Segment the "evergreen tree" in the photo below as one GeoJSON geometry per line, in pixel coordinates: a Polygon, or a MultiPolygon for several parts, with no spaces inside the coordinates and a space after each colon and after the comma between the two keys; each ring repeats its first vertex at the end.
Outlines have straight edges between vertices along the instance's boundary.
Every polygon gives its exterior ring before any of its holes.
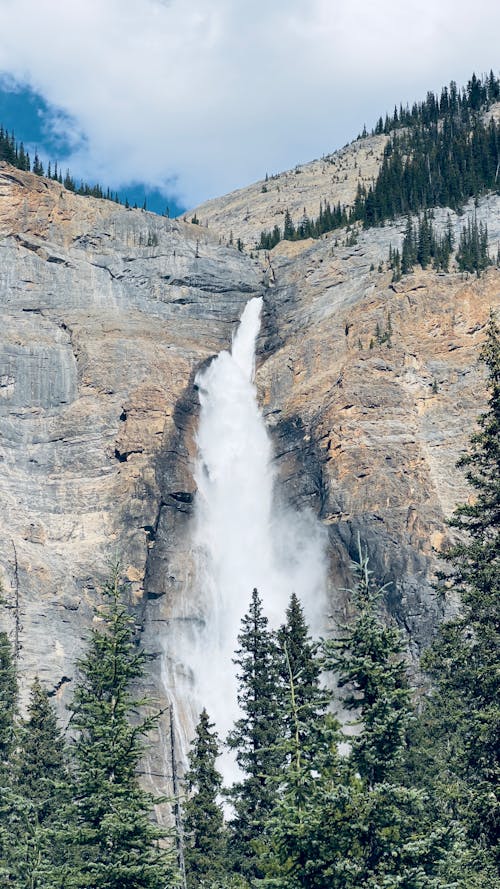
{"type": "Polygon", "coordinates": [[[294,240],[296,233],[294,225],[288,207],[285,212],[284,224],[283,235],[283,240],[294,240]]]}
{"type": "Polygon", "coordinates": [[[339,689],[348,687],[349,691],[342,699],[344,707],[357,713],[360,732],[348,738],[351,749],[350,760],[360,779],[352,794],[353,822],[353,849],[357,850],[352,870],[355,874],[354,882],[345,885],[372,887],[436,887],[440,885],[438,876],[445,858],[446,830],[440,824],[434,825],[428,815],[429,801],[424,791],[405,784],[401,768],[406,746],[408,727],[413,714],[401,637],[397,630],[384,624],[377,612],[384,590],[373,587],[366,554],[362,556],[360,547],[357,588],[352,592],[356,613],[343,638],[325,643],[330,665],[336,672],[339,689]]]}
{"type": "Polygon", "coordinates": [[[407,218],[405,233],[402,246],[401,267],[401,273],[404,275],[413,271],[413,266],[416,260],[415,236],[412,219],[410,213],[407,218]]]}
{"type": "Polygon", "coordinates": [[[71,779],[66,766],[64,741],[57,723],[57,719],[46,692],[36,677],[32,687],[28,713],[20,728],[17,753],[14,771],[17,804],[16,809],[16,876],[20,886],[28,886],[32,889],[53,889],[64,886],[70,872],[68,861],[68,839],[72,826],[71,795],[71,779]]]}
{"type": "Polygon", "coordinates": [[[370,788],[389,779],[401,757],[405,744],[406,732],[411,716],[410,693],[400,634],[395,628],[384,625],[377,611],[384,589],[373,589],[367,558],[360,553],[359,567],[355,563],[359,576],[358,584],[352,595],[357,614],[348,628],[344,638],[327,644],[331,668],[338,672],[338,688],[348,687],[350,691],[343,699],[343,704],[347,709],[356,711],[362,731],[352,739],[352,757],[361,776],[370,788]]]}
{"type": "Polygon", "coordinates": [[[460,270],[465,271],[476,272],[478,277],[490,264],[488,249],[488,233],[487,226],[480,222],[478,226],[477,218],[475,216],[472,222],[469,218],[467,225],[462,228],[456,259],[460,270]]]}
{"type": "Polygon", "coordinates": [[[322,667],[318,654],[318,646],[310,636],[302,606],[296,594],[292,593],[286,612],[286,621],[276,633],[280,656],[277,661],[280,679],[280,685],[283,690],[282,698],[289,703],[281,706],[281,726],[285,738],[291,739],[296,731],[303,757],[312,752],[314,732],[317,728],[319,719],[324,715],[331,696],[320,683],[320,678],[322,667]],[[293,702],[288,699],[293,690],[293,702]]]}
{"type": "Polygon", "coordinates": [[[16,863],[15,836],[13,829],[15,823],[16,799],[13,778],[13,756],[15,749],[15,718],[17,710],[17,698],[18,694],[16,670],[9,638],[3,630],[0,634],[0,879],[6,885],[12,880],[16,863]]]}
{"type": "Polygon", "coordinates": [[[500,777],[498,726],[500,721],[498,659],[500,647],[500,627],[498,607],[500,584],[500,331],[493,314],[489,321],[486,340],[480,355],[489,372],[489,409],[479,418],[479,429],[471,437],[471,450],[458,464],[466,469],[466,477],[475,492],[475,500],[457,507],[450,524],[467,536],[444,553],[453,573],[444,585],[460,591],[461,609],[456,618],[443,624],[424,662],[436,685],[425,714],[430,746],[427,767],[441,787],[447,786],[448,805],[465,826],[470,838],[487,849],[498,853],[498,838],[500,830],[500,804],[498,796],[500,777]]]}
{"type": "Polygon", "coordinates": [[[7,633],[1,631],[0,636],[0,773],[9,768],[10,759],[14,742],[14,720],[17,707],[17,695],[18,695],[16,670],[13,658],[11,645],[7,633]]]}
{"type": "Polygon", "coordinates": [[[274,805],[266,820],[260,841],[255,845],[259,855],[259,870],[263,874],[262,885],[282,889],[297,887],[340,887],[348,884],[334,882],[334,872],[344,853],[348,855],[350,812],[349,765],[338,756],[339,733],[337,720],[325,711],[328,698],[319,686],[319,665],[316,648],[311,642],[300,604],[293,594],[287,612],[287,622],[277,633],[282,654],[281,669],[280,711],[284,737],[278,737],[274,744],[283,764],[277,777],[274,805]]]}
{"type": "Polygon", "coordinates": [[[159,847],[163,834],[150,820],[154,799],[139,786],[136,775],[137,767],[145,748],[145,739],[157,720],[158,715],[139,718],[139,712],[151,702],[133,693],[132,685],[143,677],[147,655],[134,642],[134,623],[123,602],[118,570],[114,570],[103,590],[104,606],[97,613],[102,626],[92,631],[87,652],[78,663],[80,677],[70,709],[72,713],[72,728],[79,733],[75,743],[77,831],[74,838],[79,854],[79,868],[66,883],[68,887],[107,889],[164,889],[169,885],[171,856],[159,847]]]}
{"type": "Polygon", "coordinates": [[[433,251],[433,236],[432,225],[429,220],[427,212],[424,212],[423,216],[419,219],[418,232],[418,241],[416,255],[417,260],[423,268],[426,268],[430,261],[433,251]]]}
{"type": "Polygon", "coordinates": [[[357,872],[354,862],[355,832],[353,828],[355,786],[360,782],[353,773],[348,760],[339,756],[338,748],[341,738],[335,718],[330,714],[321,716],[305,736],[301,730],[302,724],[297,703],[295,682],[290,669],[287,699],[283,699],[284,717],[294,729],[284,745],[289,755],[281,774],[279,790],[275,796],[275,804],[266,821],[259,841],[254,844],[259,854],[258,866],[263,878],[258,884],[275,889],[345,889],[358,884],[346,881],[346,871],[357,872]]]}
{"type": "Polygon", "coordinates": [[[254,588],[248,613],[243,617],[238,641],[239,645],[234,662],[239,668],[238,678],[239,684],[238,702],[243,715],[236,723],[228,738],[228,744],[236,753],[236,760],[243,774],[242,779],[234,784],[229,794],[236,814],[231,824],[230,847],[235,857],[235,868],[245,875],[253,875],[256,871],[256,860],[253,845],[258,838],[263,825],[273,807],[276,790],[276,778],[281,762],[281,757],[276,739],[280,716],[278,706],[278,676],[276,642],[268,627],[268,620],[263,613],[262,601],[254,588]]]}
{"type": "Polygon", "coordinates": [[[401,279],[402,273],[401,260],[401,256],[398,248],[392,252],[390,267],[393,271],[392,280],[393,282],[397,282],[401,279]]]}
{"type": "Polygon", "coordinates": [[[33,171],[36,175],[43,176],[44,174],[44,170],[43,165],[39,158],[37,153],[35,151],[35,154],[33,164],[33,171]]]}
{"type": "Polygon", "coordinates": [[[188,889],[196,889],[201,886],[219,885],[226,872],[226,858],[227,846],[222,807],[218,800],[222,787],[222,778],[216,767],[216,762],[219,751],[216,733],[205,709],[200,716],[191,750],[188,756],[189,768],[185,775],[185,783],[188,796],[184,808],[185,861],[187,885],[188,889]]]}

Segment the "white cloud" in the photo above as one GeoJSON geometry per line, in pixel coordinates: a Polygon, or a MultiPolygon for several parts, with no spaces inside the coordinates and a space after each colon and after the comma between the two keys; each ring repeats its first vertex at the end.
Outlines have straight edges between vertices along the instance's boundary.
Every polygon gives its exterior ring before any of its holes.
{"type": "Polygon", "coordinates": [[[89,178],[97,177],[114,187],[132,178],[165,187],[176,176],[180,196],[189,205],[316,156],[342,145],[397,102],[417,99],[454,78],[462,84],[473,71],[481,72],[497,65],[497,35],[500,30],[500,6],[493,0],[478,0],[472,10],[465,0],[406,0],[359,0],[349,3],[330,0],[209,0],[17,0],[0,0],[0,69],[29,84],[51,102],[72,115],[88,140],[71,164],[89,178]]]}

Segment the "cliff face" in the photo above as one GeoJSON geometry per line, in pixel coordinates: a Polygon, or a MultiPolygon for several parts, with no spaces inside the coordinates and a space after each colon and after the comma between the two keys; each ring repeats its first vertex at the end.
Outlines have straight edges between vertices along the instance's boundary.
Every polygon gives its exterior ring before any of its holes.
{"type": "MultiPolygon", "coordinates": [[[[405,630],[415,655],[428,640],[439,614],[431,586],[436,554],[447,538],[445,520],[457,502],[470,495],[455,464],[485,403],[484,375],[477,360],[490,307],[500,306],[500,275],[493,267],[481,279],[422,270],[393,285],[385,265],[390,245],[400,244],[404,223],[360,233],[354,246],[345,246],[344,232],[312,242],[281,243],[266,261],[222,245],[220,231],[72,195],[56,184],[2,165],[0,169],[0,297],[2,308],[0,347],[0,566],[6,602],[1,621],[20,641],[19,667],[27,683],[37,672],[63,703],[71,693],[75,659],[92,616],[95,591],[109,558],[120,553],[147,648],[160,654],[179,620],[187,619],[178,604],[190,581],[189,523],[194,492],[192,469],[197,410],[194,374],[206,360],[230,343],[232,331],[250,295],[263,295],[265,308],[259,345],[257,380],[259,395],[273,439],[282,495],[298,505],[311,507],[328,528],[332,610],[340,619],[346,607],[339,589],[349,584],[349,558],[355,554],[358,533],[369,549],[372,569],[380,582],[390,582],[387,605],[405,630]]],[[[487,221],[492,245],[500,239],[500,198],[483,200],[477,214],[487,221]]],[[[167,693],[159,656],[152,667],[151,686],[163,702],[167,693]]],[[[435,225],[445,224],[446,213],[436,212],[435,225]]],[[[452,217],[457,233],[464,220],[452,217]]],[[[188,617],[197,617],[195,601],[188,617]]]]}
{"type": "MultiPolygon", "coordinates": [[[[224,248],[199,228],[136,211],[126,211],[109,202],[80,199],[51,182],[3,166],[0,172],[0,288],[2,307],[2,331],[0,343],[1,501],[0,566],[9,608],[3,616],[13,631],[16,619],[21,636],[21,673],[31,678],[37,670],[50,687],[63,689],[73,675],[73,661],[91,617],[96,583],[106,569],[106,561],[120,553],[137,602],[143,598],[143,582],[155,528],[164,509],[181,504],[175,497],[182,475],[188,475],[183,450],[172,454],[184,397],[198,364],[225,346],[248,298],[260,289],[261,270],[236,251],[224,248]]],[[[153,590],[165,583],[151,579],[153,590]]],[[[184,488],[193,488],[186,476],[184,488]]]]}

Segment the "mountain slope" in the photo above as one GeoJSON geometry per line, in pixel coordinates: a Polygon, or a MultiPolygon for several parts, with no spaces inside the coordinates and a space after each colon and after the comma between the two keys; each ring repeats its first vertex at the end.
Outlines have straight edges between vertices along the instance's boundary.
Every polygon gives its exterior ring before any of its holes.
{"type": "MultiPolygon", "coordinates": [[[[71,693],[74,661],[91,620],[96,586],[106,571],[107,558],[120,551],[146,646],[168,659],[168,637],[179,620],[197,620],[195,599],[188,615],[181,609],[179,593],[191,582],[190,536],[197,400],[192,384],[198,367],[231,341],[231,333],[250,295],[263,295],[265,308],[258,352],[257,386],[273,440],[280,482],[279,495],[312,509],[325,525],[329,538],[331,612],[341,620],[347,607],[341,589],[350,582],[349,562],[359,532],[368,549],[378,581],[392,583],[386,605],[406,631],[414,655],[428,642],[440,613],[431,585],[438,550],[447,538],[445,517],[469,493],[455,464],[484,405],[484,385],[478,357],[489,309],[500,305],[499,270],[493,266],[481,277],[419,269],[395,283],[387,266],[388,249],[402,246],[404,220],[360,232],[352,240],[343,230],[314,241],[281,242],[268,257],[254,258],[220,242],[230,235],[249,241],[286,206],[317,213],[328,181],[331,201],[353,199],[359,175],[374,178],[386,135],[360,140],[331,160],[317,162],[210,204],[212,216],[197,212],[201,225],[173,221],[67,192],[56,183],[2,164],[0,168],[0,298],[3,327],[0,348],[0,460],[1,498],[0,569],[6,601],[1,623],[20,637],[19,668],[25,686],[37,672],[63,704],[71,693]]],[[[468,215],[488,223],[491,246],[500,241],[500,198],[491,195],[467,206],[465,217],[449,216],[457,237],[468,215]]],[[[166,705],[172,692],[159,656],[152,665],[150,682],[158,698],[166,705]]],[[[168,773],[163,749],[152,754],[151,771],[160,776],[168,773]]],[[[191,719],[188,701],[179,716],[187,735],[191,719]]],[[[447,211],[436,211],[434,223],[439,231],[446,227],[447,211]]]]}
{"type": "Polygon", "coordinates": [[[305,211],[310,218],[318,215],[321,201],[328,201],[332,204],[353,204],[359,183],[369,185],[375,179],[381,164],[387,136],[379,135],[359,140],[339,151],[318,160],[297,166],[294,170],[279,173],[219,198],[211,200],[184,214],[183,219],[190,220],[194,217],[198,218],[201,226],[208,226],[224,243],[228,242],[232,233],[234,244],[239,237],[250,251],[258,241],[262,230],[271,228],[276,224],[282,228],[286,209],[290,210],[293,220],[299,220],[305,211]]]}

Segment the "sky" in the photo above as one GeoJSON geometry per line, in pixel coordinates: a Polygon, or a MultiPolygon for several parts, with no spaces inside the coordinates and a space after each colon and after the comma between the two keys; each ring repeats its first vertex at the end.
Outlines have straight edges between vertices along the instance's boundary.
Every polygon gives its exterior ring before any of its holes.
{"type": "Polygon", "coordinates": [[[405,0],[228,0],[5,0],[0,0],[0,120],[15,128],[16,135],[67,165],[75,176],[127,194],[134,185],[151,193],[153,203],[179,211],[340,148],[398,104],[423,99],[429,89],[437,92],[452,79],[462,86],[474,72],[499,71],[500,4],[495,0],[405,0]]]}

